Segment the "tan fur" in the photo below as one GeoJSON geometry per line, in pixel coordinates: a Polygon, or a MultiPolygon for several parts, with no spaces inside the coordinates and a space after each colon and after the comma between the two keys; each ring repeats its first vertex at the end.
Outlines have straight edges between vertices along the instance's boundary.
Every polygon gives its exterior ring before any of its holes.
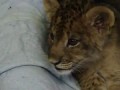
{"type": "Polygon", "coordinates": [[[81,87],[81,90],[120,90],[120,30],[119,32],[120,25],[119,27],[120,19],[118,13],[116,15],[116,11],[110,8],[112,7],[98,5],[96,6],[93,1],[87,0],[57,0],[59,1],[53,0],[44,0],[47,5],[46,10],[50,9],[48,13],[50,19],[49,19],[51,23],[49,33],[50,31],[48,42],[49,40],[49,47],[50,45],[49,53],[49,57],[50,61],[55,67],[59,72],[63,73],[67,72],[71,72],[76,79],[79,83],[81,87]],[[54,10],[48,6],[50,5],[55,6],[58,8],[54,8],[54,10]],[[53,10],[50,12],[51,9],[53,10]],[[49,14],[51,13],[55,14],[49,14]]]}

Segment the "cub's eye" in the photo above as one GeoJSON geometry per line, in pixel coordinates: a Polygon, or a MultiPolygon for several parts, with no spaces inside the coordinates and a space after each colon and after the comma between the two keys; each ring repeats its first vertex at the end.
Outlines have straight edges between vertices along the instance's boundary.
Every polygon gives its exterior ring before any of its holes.
{"type": "Polygon", "coordinates": [[[68,40],[67,46],[74,46],[78,44],[79,44],[79,40],[71,38],[71,39],[68,40]]]}
{"type": "Polygon", "coordinates": [[[54,40],[54,37],[53,33],[51,33],[49,34],[51,39],[54,40]]]}

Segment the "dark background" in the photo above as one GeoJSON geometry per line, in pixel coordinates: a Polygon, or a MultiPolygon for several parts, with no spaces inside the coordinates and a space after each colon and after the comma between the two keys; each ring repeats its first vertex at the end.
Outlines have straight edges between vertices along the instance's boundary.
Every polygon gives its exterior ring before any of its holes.
{"type": "Polygon", "coordinates": [[[93,0],[97,3],[105,3],[112,6],[119,11],[120,11],[120,0],[93,0]]]}

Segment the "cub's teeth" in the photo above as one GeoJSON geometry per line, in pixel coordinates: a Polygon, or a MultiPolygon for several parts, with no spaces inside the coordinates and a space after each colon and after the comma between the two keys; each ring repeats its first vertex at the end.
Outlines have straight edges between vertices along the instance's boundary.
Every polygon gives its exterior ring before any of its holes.
{"type": "Polygon", "coordinates": [[[61,63],[55,66],[59,69],[70,69],[72,66],[72,62],[69,63],[65,64],[63,64],[61,63]]]}

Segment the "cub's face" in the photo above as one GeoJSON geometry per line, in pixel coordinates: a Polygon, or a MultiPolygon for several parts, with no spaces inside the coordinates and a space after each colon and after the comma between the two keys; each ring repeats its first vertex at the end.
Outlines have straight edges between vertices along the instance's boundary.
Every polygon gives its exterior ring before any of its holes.
{"type": "Polygon", "coordinates": [[[71,25],[70,22],[64,23],[64,25],[63,27],[59,26],[59,22],[58,24],[51,25],[50,30],[48,41],[49,41],[49,60],[55,67],[58,71],[63,72],[63,71],[68,72],[72,72],[77,69],[81,67],[83,64],[87,63],[92,60],[94,60],[99,57],[99,47],[102,48],[99,46],[99,42],[100,44],[103,43],[97,40],[101,39],[105,39],[99,35],[97,39],[97,37],[91,34],[97,34],[97,32],[93,32],[91,31],[95,29],[89,26],[84,25],[82,21],[76,19],[75,21],[74,19],[71,25]],[[97,41],[94,41],[95,40],[97,41]]]}
{"type": "Polygon", "coordinates": [[[97,6],[90,9],[85,13],[82,15],[77,12],[72,10],[66,11],[62,9],[58,8],[54,15],[51,18],[51,24],[49,30],[49,35],[48,39],[49,45],[49,61],[53,64],[56,69],[62,73],[64,72],[65,73],[77,71],[79,68],[83,67],[91,62],[93,62],[100,59],[101,54],[102,50],[104,47],[109,34],[110,34],[110,28],[113,26],[114,22],[114,14],[109,8],[102,6],[97,6]]]}

